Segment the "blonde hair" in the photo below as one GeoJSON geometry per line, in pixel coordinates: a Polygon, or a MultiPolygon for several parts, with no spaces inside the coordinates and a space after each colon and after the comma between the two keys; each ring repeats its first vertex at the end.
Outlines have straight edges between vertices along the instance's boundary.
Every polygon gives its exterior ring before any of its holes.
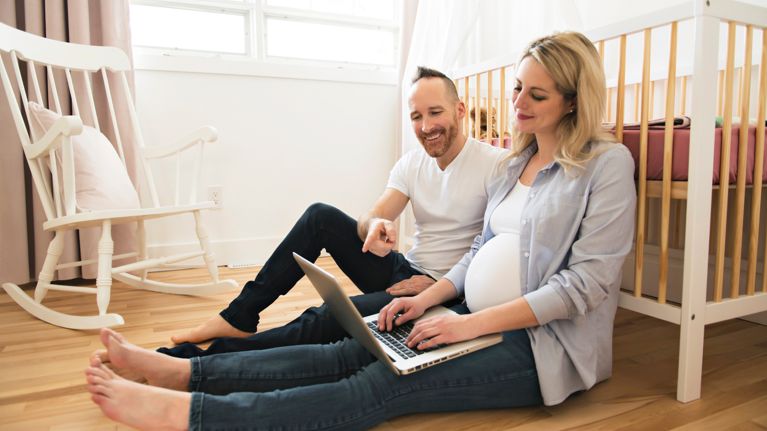
{"type": "MultiPolygon", "coordinates": [[[[574,105],[573,111],[565,115],[557,126],[556,133],[559,145],[553,158],[568,171],[583,167],[585,163],[597,154],[588,147],[590,141],[602,141],[615,142],[615,137],[603,128],[602,121],[605,112],[606,86],[601,59],[595,47],[583,34],[575,32],[562,32],[543,37],[532,42],[523,52],[517,66],[527,57],[531,57],[544,67],[556,84],[557,89],[564,97],[566,101],[572,101],[574,105]]],[[[534,141],[535,135],[521,132],[513,126],[512,131],[512,156],[517,156],[534,141]]]]}

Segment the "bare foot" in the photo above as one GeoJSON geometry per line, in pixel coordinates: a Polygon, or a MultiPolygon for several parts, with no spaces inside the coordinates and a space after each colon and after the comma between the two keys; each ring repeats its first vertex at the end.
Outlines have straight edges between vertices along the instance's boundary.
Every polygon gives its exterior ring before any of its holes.
{"type": "Polygon", "coordinates": [[[108,352],[104,348],[93,352],[90,357],[91,363],[95,359],[124,379],[140,383],[148,383],[144,375],[133,370],[127,369],[121,369],[117,367],[110,361],[108,352]]]}
{"type": "Polygon", "coordinates": [[[187,390],[191,372],[191,362],[187,359],[176,358],[159,353],[155,351],[142,348],[130,343],[120,334],[108,328],[103,328],[100,332],[100,338],[107,351],[97,351],[90,357],[91,365],[97,364],[102,365],[107,362],[111,365],[105,368],[114,370],[116,374],[137,382],[145,382],[153,386],[177,390],[187,390]]]}
{"type": "Polygon", "coordinates": [[[96,359],[92,359],[91,365],[86,371],[87,388],[91,395],[92,400],[108,418],[141,430],[185,430],[189,428],[189,413],[191,402],[191,394],[167,389],[144,385],[126,380],[118,376],[108,368],[96,359]]]}
{"type": "Polygon", "coordinates": [[[232,337],[243,338],[253,334],[251,333],[242,331],[232,326],[219,315],[215,315],[200,325],[186,332],[172,336],[171,341],[176,344],[180,344],[185,342],[196,343],[200,343],[214,338],[225,337],[232,337]]]}

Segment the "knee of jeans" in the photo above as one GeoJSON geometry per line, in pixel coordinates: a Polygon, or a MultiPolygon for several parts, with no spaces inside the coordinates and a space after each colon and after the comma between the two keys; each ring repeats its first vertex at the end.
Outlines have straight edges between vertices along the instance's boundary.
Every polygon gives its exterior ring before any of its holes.
{"type": "Polygon", "coordinates": [[[305,320],[309,320],[313,322],[322,321],[326,320],[332,317],[332,316],[326,304],[323,303],[321,306],[316,307],[311,307],[307,309],[303,312],[303,316],[305,320]]]}
{"type": "Polygon", "coordinates": [[[322,219],[326,217],[337,214],[341,211],[330,205],[324,203],[318,202],[310,205],[306,210],[303,217],[313,218],[317,218],[322,219]]]}

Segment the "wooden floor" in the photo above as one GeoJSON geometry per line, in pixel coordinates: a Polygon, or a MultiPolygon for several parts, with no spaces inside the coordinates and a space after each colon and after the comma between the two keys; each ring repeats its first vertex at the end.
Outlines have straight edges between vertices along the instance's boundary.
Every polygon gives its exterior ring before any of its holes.
{"type": "MultiPolygon", "coordinates": [[[[585,393],[574,396],[559,406],[447,414],[410,415],[382,424],[377,430],[429,430],[436,429],[475,430],[544,430],[567,429],[598,430],[661,430],[672,429],[695,430],[767,430],[767,327],[738,320],[708,326],[706,332],[703,389],[702,399],[688,404],[679,403],[674,399],[679,336],[678,326],[620,309],[616,319],[614,346],[614,377],[585,393]]],[[[106,419],[90,401],[85,388],[83,372],[89,353],[99,347],[96,331],[74,331],[51,326],[28,316],[3,291],[0,295],[0,430],[102,430],[127,429],[106,419]]],[[[122,314],[126,322],[119,330],[135,343],[150,348],[167,345],[171,333],[193,326],[220,310],[235,294],[210,297],[186,297],[134,290],[116,283],[109,311],[122,314]]],[[[318,297],[305,279],[290,294],[282,298],[262,315],[262,329],[279,325],[298,315],[304,308],[318,303],[318,297]]],[[[44,303],[61,311],[88,314],[95,313],[95,297],[53,291],[44,303]]],[[[193,280],[200,275],[199,269],[154,274],[153,278],[164,280],[193,280]]],[[[242,283],[254,275],[255,267],[235,270],[222,269],[223,274],[242,283]]],[[[340,278],[350,294],[357,291],[328,258],[320,263],[340,278]]]]}

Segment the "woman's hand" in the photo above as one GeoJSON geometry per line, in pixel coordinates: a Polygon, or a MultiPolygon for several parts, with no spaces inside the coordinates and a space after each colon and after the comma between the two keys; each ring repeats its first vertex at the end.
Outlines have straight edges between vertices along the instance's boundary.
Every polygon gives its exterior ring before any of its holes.
{"type": "Polygon", "coordinates": [[[404,297],[396,298],[380,310],[378,318],[378,327],[379,331],[391,331],[395,325],[398,326],[423,315],[428,306],[425,302],[423,297],[404,297]]]}
{"type": "Polygon", "coordinates": [[[469,321],[472,315],[444,315],[421,320],[415,324],[413,329],[408,337],[407,342],[408,347],[421,350],[430,348],[439,345],[445,345],[467,340],[473,339],[480,335],[469,321]]]}

